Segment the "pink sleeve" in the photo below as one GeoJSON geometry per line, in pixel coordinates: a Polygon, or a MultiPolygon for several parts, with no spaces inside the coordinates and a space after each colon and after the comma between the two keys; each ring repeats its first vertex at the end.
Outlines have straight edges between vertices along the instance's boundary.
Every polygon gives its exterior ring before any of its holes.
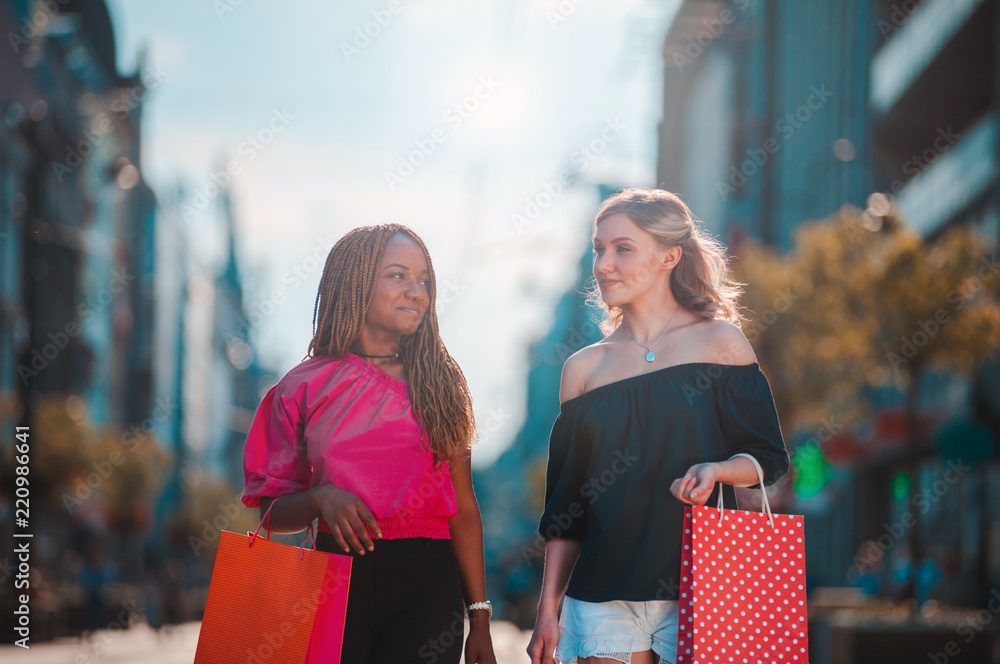
{"type": "Polygon", "coordinates": [[[262,496],[277,496],[305,491],[310,488],[312,471],[300,433],[301,419],[297,404],[284,393],[282,384],[279,380],[266,394],[257,408],[248,434],[243,453],[243,467],[245,483],[241,499],[244,506],[252,508],[258,507],[262,496]]]}

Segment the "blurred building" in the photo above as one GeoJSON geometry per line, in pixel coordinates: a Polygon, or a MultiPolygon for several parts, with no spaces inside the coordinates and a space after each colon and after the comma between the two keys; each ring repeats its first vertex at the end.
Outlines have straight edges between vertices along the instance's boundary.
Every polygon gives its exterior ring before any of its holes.
{"type": "Polygon", "coordinates": [[[61,13],[52,15],[30,2],[9,2],[0,7],[0,22],[12,45],[0,55],[2,123],[0,138],[0,172],[5,204],[0,211],[3,259],[3,321],[0,327],[0,387],[19,413],[6,420],[6,433],[12,421],[29,422],[23,411],[38,396],[58,390],[77,394],[86,399],[89,416],[95,424],[137,425],[150,409],[154,214],[156,202],[139,169],[142,101],[150,79],[142,70],[126,77],[118,73],[110,18],[103,2],[69,2],[56,4],[61,13]]]}
{"type": "MultiPolygon", "coordinates": [[[[42,460],[60,458],[38,434],[41,407],[55,407],[82,428],[111,432],[140,431],[152,408],[153,305],[156,199],[143,176],[141,153],[142,112],[147,91],[160,82],[155,71],[146,67],[142,56],[134,74],[119,73],[112,22],[103,0],[70,0],[48,3],[11,0],[0,2],[0,28],[8,45],[0,51],[0,365],[0,450],[6,471],[13,473],[14,426],[31,426],[31,529],[33,533],[33,593],[74,583],[73,566],[81,564],[87,533],[116,530],[119,536],[90,539],[111,556],[110,564],[127,576],[138,566],[138,536],[132,533],[148,518],[141,504],[115,505],[85,499],[72,507],[64,501],[80,468],[41,467],[42,460]]],[[[79,625],[79,606],[66,605],[66,610],[37,614],[40,636],[53,636],[79,625]]],[[[127,473],[114,478],[129,493],[134,487],[127,473]]],[[[70,440],[79,460],[87,441],[70,440]]],[[[0,591],[0,604],[7,608],[8,595],[0,591]]],[[[4,510],[14,505],[5,491],[4,510]]],[[[0,530],[7,533],[12,518],[0,530]]]]}
{"type": "MultiPolygon", "coordinates": [[[[603,338],[593,320],[594,314],[586,304],[583,292],[592,272],[589,238],[580,237],[580,253],[575,283],[560,299],[555,308],[553,325],[545,335],[534,342],[529,349],[525,420],[510,446],[488,467],[474,472],[474,484],[483,518],[487,584],[497,618],[514,621],[526,630],[533,627],[539,589],[541,585],[545,544],[536,531],[543,506],[549,434],[560,409],[559,390],[563,363],[576,351],[603,338]]],[[[598,204],[617,189],[599,184],[597,190],[598,204]]]]}
{"type": "Polygon", "coordinates": [[[690,0],[682,2],[664,40],[663,114],[659,132],[658,186],[679,193],[705,225],[731,246],[743,232],[785,250],[793,244],[793,228],[802,221],[826,217],[847,202],[862,207],[872,190],[874,168],[870,137],[872,120],[867,109],[868,65],[876,48],[875,9],[870,0],[822,0],[804,3],[765,1],[733,2],[690,0]]]}
{"type": "Polygon", "coordinates": [[[926,0],[909,13],[898,5],[885,0],[873,3],[878,15],[879,47],[868,64],[870,87],[868,108],[873,121],[872,142],[879,159],[875,189],[894,193],[908,223],[929,237],[950,224],[970,222],[995,241],[1000,239],[1000,209],[998,119],[1000,92],[997,49],[998,33],[997,3],[991,0],[926,0]]]}
{"type": "MultiPolygon", "coordinates": [[[[52,615],[36,614],[38,640],[71,632],[80,624],[79,608],[72,605],[73,568],[81,563],[86,541],[99,541],[125,584],[134,584],[142,573],[158,574],[142,546],[162,557],[174,555],[164,544],[165,526],[195,515],[186,503],[204,476],[223,477],[235,501],[242,482],[240,455],[247,427],[270,376],[256,365],[245,320],[243,287],[236,257],[236,222],[229,190],[220,191],[212,206],[225,238],[216,261],[204,261],[192,248],[192,229],[180,213],[188,194],[180,187],[158,200],[143,177],[141,148],[143,110],[149,95],[169,76],[140,55],[135,73],[118,72],[112,19],[103,0],[0,0],[0,28],[7,44],[0,52],[0,453],[7,478],[11,477],[15,426],[31,426],[33,568],[60,599],[52,615]],[[40,407],[54,405],[101,444],[121,442],[120,452],[130,463],[141,464],[130,445],[139,440],[168,446],[172,463],[155,468],[159,497],[127,469],[94,491],[71,506],[64,501],[90,469],[86,441],[69,441],[76,450],[72,467],[38,471],[36,459],[55,458],[38,432],[40,407]],[[112,486],[127,486],[126,499],[110,499],[112,486]]],[[[183,535],[177,559],[196,558],[183,535]]],[[[9,492],[0,493],[0,513],[13,510],[9,492]]],[[[7,607],[11,594],[0,591],[0,606],[7,607]]],[[[171,560],[177,580],[186,578],[171,560]]],[[[10,518],[0,528],[9,538],[10,518]]],[[[95,457],[107,464],[107,450],[95,457]]],[[[204,569],[203,559],[187,561],[204,569]]]]}
{"type": "MultiPolygon", "coordinates": [[[[230,190],[222,187],[215,206],[220,252],[215,256],[199,256],[192,252],[188,254],[187,304],[185,312],[186,351],[184,361],[185,419],[184,423],[185,455],[192,457],[211,475],[225,479],[236,491],[243,487],[242,451],[252,417],[263,395],[276,380],[275,376],[259,366],[251,344],[253,325],[246,312],[243,280],[237,258],[237,219],[230,190]]],[[[207,230],[202,223],[200,232],[207,230]]]]}
{"type": "Polygon", "coordinates": [[[184,363],[187,345],[185,334],[186,311],[190,301],[188,286],[190,252],[184,226],[179,213],[179,204],[183,197],[183,190],[178,186],[161,195],[155,243],[157,266],[155,283],[154,352],[152,368],[154,407],[152,432],[169,446],[174,459],[174,466],[167,475],[162,492],[154,508],[153,533],[162,533],[164,522],[179,509],[183,499],[182,472],[192,468],[185,464],[187,456],[184,444],[183,425],[185,418],[184,363]]]}
{"type": "MultiPolygon", "coordinates": [[[[905,4],[882,0],[872,3],[876,11],[879,46],[870,61],[868,110],[873,120],[871,142],[875,150],[877,167],[873,190],[891,193],[909,225],[931,240],[947,227],[967,223],[996,250],[1000,236],[1000,181],[998,127],[1000,108],[1000,8],[995,0],[934,0],[905,4]]],[[[983,606],[992,598],[988,589],[1000,586],[1000,477],[995,451],[1000,437],[1000,357],[995,353],[991,360],[980,365],[971,382],[955,376],[926,375],[921,384],[922,410],[933,415],[935,426],[923,447],[909,454],[891,455],[861,470],[861,480],[910,481],[917,487],[933,487],[951,472],[944,456],[965,459],[970,469],[954,489],[939,496],[932,491],[912,542],[915,591],[918,601],[926,598],[926,588],[933,580],[921,582],[921,572],[942,579],[935,594],[948,603],[983,606]]],[[[907,503],[894,499],[887,516],[890,523],[898,520],[907,503]]],[[[868,523],[865,536],[878,531],[882,524],[868,523]]]]}
{"type": "MultiPolygon", "coordinates": [[[[1000,101],[1000,20],[995,0],[822,0],[810,2],[684,0],[664,40],[663,116],[659,133],[658,186],[681,194],[699,218],[732,249],[747,235],[784,252],[792,248],[797,224],[830,216],[846,203],[865,210],[874,191],[891,195],[907,223],[930,239],[952,224],[970,224],[995,248],[1000,237],[998,114],[1000,101]]],[[[888,540],[875,591],[894,597],[933,598],[948,605],[983,607],[1000,581],[1000,473],[996,455],[1000,433],[1000,360],[995,353],[971,378],[931,373],[921,377],[919,410],[928,420],[915,445],[899,445],[906,435],[902,396],[893,387],[867,394],[878,413],[859,435],[871,451],[864,459],[838,458],[835,480],[817,497],[792,503],[790,511],[807,514],[807,574],[811,586],[844,586],[860,582],[852,569],[859,546],[866,541],[888,540]],[[915,529],[898,527],[903,514],[913,509],[911,488],[934,489],[915,529]],[[970,460],[959,481],[937,493],[939,481],[953,475],[946,458],[970,460]]]]}
{"type": "Polygon", "coordinates": [[[184,507],[187,498],[203,489],[202,480],[209,479],[228,489],[234,502],[243,483],[242,450],[252,417],[264,393],[277,378],[259,366],[250,338],[254,327],[247,314],[245,288],[237,251],[238,221],[229,187],[214,188],[215,196],[197,200],[197,188],[179,184],[162,197],[157,243],[157,325],[155,370],[157,403],[169,404],[169,416],[155,418],[159,438],[169,442],[176,460],[156,507],[158,527],[184,507]]]}
{"type": "MultiPolygon", "coordinates": [[[[684,0],[664,38],[663,118],[659,130],[658,186],[679,193],[708,228],[733,249],[748,235],[785,253],[793,247],[796,225],[830,216],[847,203],[865,210],[874,191],[893,195],[907,222],[930,239],[948,225],[970,223],[995,246],[998,239],[998,122],[1000,93],[997,3],[991,0],[900,2],[861,0],[804,2],[684,0]]],[[[996,456],[1000,431],[1000,361],[994,356],[970,379],[932,373],[921,378],[919,407],[929,425],[916,446],[906,450],[901,396],[893,387],[867,393],[877,412],[855,441],[873,451],[864,460],[833,454],[836,478],[818,496],[807,499],[785,496],[789,511],[807,514],[807,575],[810,588],[865,585],[865,591],[955,606],[982,607],[1000,582],[1000,473],[996,456]],[[956,455],[971,460],[960,481],[941,494],[924,494],[928,509],[912,532],[893,535],[875,582],[869,569],[860,579],[852,570],[860,544],[889,536],[907,509],[912,487],[936,488],[956,455]]],[[[489,587],[501,602],[502,615],[530,627],[540,581],[542,552],[534,542],[543,489],[547,436],[558,409],[559,369],[569,354],[601,337],[587,326],[585,305],[578,293],[591,269],[584,255],[579,283],[559,303],[552,331],[531,348],[527,418],[513,445],[490,467],[475,475],[484,517],[489,587]]],[[[905,648],[925,654],[955,633],[955,625],[944,620],[936,630],[879,626],[828,627],[816,632],[816,652],[828,657],[841,642],[840,662],[860,652],[891,660],[905,648]]],[[[993,637],[982,637],[950,661],[975,661],[990,649],[993,637]]],[[[785,432],[791,450],[799,439],[795,432],[785,432]]]]}
{"type": "Polygon", "coordinates": [[[150,409],[153,261],[152,243],[156,202],[139,169],[142,103],[150,78],[141,70],[126,77],[118,73],[110,18],[103,2],[68,2],[59,4],[60,13],[51,15],[34,3],[12,2],[0,7],[0,21],[13,46],[0,56],[4,82],[0,90],[3,119],[0,166],[6,204],[0,212],[3,227],[4,313],[0,351],[4,393],[17,404],[16,415],[6,421],[29,423],[32,401],[50,392],[67,392],[85,399],[89,420],[97,425],[137,426],[150,409]]]}

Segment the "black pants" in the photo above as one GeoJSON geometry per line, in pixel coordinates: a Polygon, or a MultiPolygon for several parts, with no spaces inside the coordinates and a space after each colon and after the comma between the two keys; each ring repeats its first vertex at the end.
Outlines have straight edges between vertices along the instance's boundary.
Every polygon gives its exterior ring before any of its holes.
{"type": "Polygon", "coordinates": [[[361,555],[352,550],[350,554],[344,552],[329,533],[319,532],[316,543],[317,550],[353,557],[341,662],[345,664],[458,664],[464,645],[464,601],[457,561],[451,539],[414,538],[374,540],[374,549],[361,555]]]}

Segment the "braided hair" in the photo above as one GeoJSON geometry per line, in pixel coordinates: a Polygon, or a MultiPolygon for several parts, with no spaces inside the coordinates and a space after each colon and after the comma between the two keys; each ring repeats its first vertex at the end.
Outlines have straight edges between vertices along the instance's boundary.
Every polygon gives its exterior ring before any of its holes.
{"type": "Polygon", "coordinates": [[[322,356],[340,358],[361,335],[367,312],[373,299],[379,268],[387,241],[397,233],[404,233],[416,242],[424,254],[430,276],[428,286],[429,304],[423,319],[414,333],[400,336],[399,351],[408,379],[408,393],[416,420],[428,435],[435,462],[440,463],[457,451],[469,448],[476,433],[470,393],[463,372],[448,352],[440,336],[436,311],[436,280],[431,258],[423,242],[415,232],[401,224],[390,223],[356,228],[342,237],[329,252],[314,307],[313,334],[306,357],[322,356]]]}

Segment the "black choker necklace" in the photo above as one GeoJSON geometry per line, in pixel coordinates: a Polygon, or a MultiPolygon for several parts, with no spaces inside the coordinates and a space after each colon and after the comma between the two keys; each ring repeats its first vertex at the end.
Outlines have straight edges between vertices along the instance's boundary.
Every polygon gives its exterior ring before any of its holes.
{"type": "Polygon", "coordinates": [[[369,355],[361,353],[356,351],[352,351],[357,355],[364,358],[396,358],[399,356],[399,352],[389,355],[369,355]]]}

